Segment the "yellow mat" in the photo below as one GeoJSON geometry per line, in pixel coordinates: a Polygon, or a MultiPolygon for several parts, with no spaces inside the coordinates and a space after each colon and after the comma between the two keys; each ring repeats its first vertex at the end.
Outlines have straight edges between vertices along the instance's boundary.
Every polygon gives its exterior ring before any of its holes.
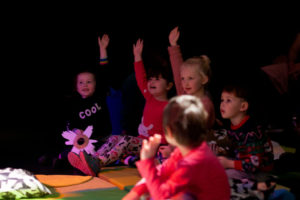
{"type": "Polygon", "coordinates": [[[135,185],[141,178],[141,177],[137,169],[135,168],[131,168],[126,166],[122,167],[118,166],[119,167],[106,167],[102,169],[98,175],[98,177],[107,181],[113,184],[122,190],[126,187],[135,185]]]}
{"type": "Polygon", "coordinates": [[[37,174],[36,177],[41,183],[54,187],[60,187],[74,185],[80,184],[88,181],[92,179],[92,176],[88,176],[72,175],[47,175],[37,174]]]}

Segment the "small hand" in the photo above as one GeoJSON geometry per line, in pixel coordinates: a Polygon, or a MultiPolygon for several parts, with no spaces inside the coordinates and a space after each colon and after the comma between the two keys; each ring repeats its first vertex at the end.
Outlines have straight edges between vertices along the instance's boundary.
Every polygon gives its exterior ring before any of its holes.
{"type": "Polygon", "coordinates": [[[178,30],[178,26],[177,26],[170,32],[169,37],[169,42],[171,46],[176,46],[177,44],[178,38],[179,40],[180,32],[178,30]]]}
{"type": "Polygon", "coordinates": [[[101,39],[100,35],[98,38],[98,44],[100,48],[106,49],[109,43],[109,36],[106,34],[104,34],[101,39]]]}
{"type": "Polygon", "coordinates": [[[158,151],[161,153],[163,159],[169,158],[174,149],[174,147],[169,144],[167,145],[160,146],[158,151]]]}
{"type": "Polygon", "coordinates": [[[156,135],[150,137],[149,140],[143,140],[143,144],[142,148],[140,152],[140,156],[141,160],[144,160],[155,157],[156,153],[161,141],[161,135],[157,134],[154,134],[156,135]]]}
{"type": "Polygon", "coordinates": [[[212,142],[208,144],[210,145],[209,146],[212,152],[216,155],[218,155],[219,151],[219,148],[217,144],[212,142]]]}
{"type": "Polygon", "coordinates": [[[133,44],[133,53],[135,58],[135,62],[142,60],[143,43],[143,40],[142,39],[138,39],[136,43],[137,44],[133,44]]]}
{"type": "Polygon", "coordinates": [[[230,168],[234,168],[234,161],[227,158],[223,156],[219,156],[218,158],[220,162],[225,169],[230,168]]]}
{"type": "Polygon", "coordinates": [[[77,135],[82,134],[83,134],[83,130],[81,129],[74,128],[72,131],[76,133],[77,135]]]}

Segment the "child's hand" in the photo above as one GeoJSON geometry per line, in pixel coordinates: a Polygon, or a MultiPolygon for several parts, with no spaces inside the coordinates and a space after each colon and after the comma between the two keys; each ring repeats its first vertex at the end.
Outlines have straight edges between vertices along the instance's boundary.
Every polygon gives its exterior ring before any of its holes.
{"type": "Polygon", "coordinates": [[[218,145],[214,142],[210,142],[209,145],[210,148],[212,152],[216,155],[220,154],[219,153],[219,149],[218,145]]]}
{"type": "Polygon", "coordinates": [[[163,159],[165,159],[169,158],[174,149],[174,147],[169,144],[168,145],[164,145],[160,146],[158,151],[161,153],[163,159]]]}
{"type": "Polygon", "coordinates": [[[171,46],[176,46],[177,44],[178,38],[179,40],[180,32],[178,30],[178,26],[176,27],[170,32],[169,37],[169,42],[171,46]]]}
{"type": "Polygon", "coordinates": [[[133,52],[135,60],[135,62],[141,61],[142,59],[143,42],[143,40],[142,39],[138,39],[136,43],[137,44],[133,44],[133,52]]]}
{"type": "Polygon", "coordinates": [[[143,160],[144,160],[155,157],[156,153],[161,141],[161,135],[157,134],[154,134],[156,135],[150,137],[149,140],[143,140],[143,145],[140,154],[140,159],[143,160]]]}
{"type": "Polygon", "coordinates": [[[75,128],[72,130],[72,131],[76,133],[77,135],[82,134],[83,134],[83,130],[75,128]]]}
{"type": "Polygon", "coordinates": [[[102,47],[102,49],[106,49],[109,43],[109,36],[106,34],[104,34],[101,39],[99,35],[98,40],[98,44],[101,50],[102,47]]]}
{"type": "Polygon", "coordinates": [[[220,162],[225,169],[230,168],[234,168],[234,161],[227,158],[223,156],[219,156],[218,158],[220,162]]]}

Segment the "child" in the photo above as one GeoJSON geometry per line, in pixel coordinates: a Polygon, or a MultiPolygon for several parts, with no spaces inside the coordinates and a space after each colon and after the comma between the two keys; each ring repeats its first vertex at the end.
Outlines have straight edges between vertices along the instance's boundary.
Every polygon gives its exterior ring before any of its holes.
{"type": "MultiPolygon", "coordinates": [[[[77,133],[79,133],[86,129],[88,126],[93,125],[93,133],[92,138],[98,141],[97,145],[101,145],[105,143],[110,135],[112,130],[108,108],[106,104],[106,96],[108,91],[108,80],[104,77],[107,77],[107,66],[108,62],[107,57],[107,53],[106,49],[109,43],[109,38],[107,34],[104,34],[101,39],[99,36],[98,40],[100,49],[100,65],[106,67],[104,74],[100,77],[106,80],[101,80],[101,83],[107,84],[106,87],[102,85],[101,92],[97,83],[97,91],[96,88],[96,75],[101,76],[100,71],[96,74],[94,71],[86,70],[79,72],[75,78],[75,83],[76,93],[75,97],[70,99],[66,104],[69,108],[67,119],[68,119],[67,129],[71,130],[77,133]]],[[[68,159],[70,164],[74,167],[79,169],[83,169],[80,159],[78,155],[72,152],[68,152],[68,159]]],[[[80,170],[86,172],[86,170],[80,170]]]]}
{"type": "Polygon", "coordinates": [[[211,75],[210,60],[206,55],[204,55],[197,57],[190,58],[184,61],[183,60],[180,48],[177,44],[180,34],[177,26],[169,33],[169,41],[170,45],[168,48],[173,74],[175,84],[177,92],[177,95],[188,94],[196,96],[202,101],[206,110],[209,114],[209,117],[207,121],[208,125],[208,128],[212,128],[215,122],[215,111],[213,103],[211,100],[205,87],[208,83],[211,75]]]}
{"type": "Polygon", "coordinates": [[[167,105],[168,101],[168,91],[173,87],[172,78],[168,70],[165,66],[159,68],[156,66],[151,66],[146,74],[142,60],[143,40],[138,39],[136,43],[133,47],[133,51],[134,55],[135,63],[134,63],[137,82],[138,86],[142,93],[146,101],[143,114],[142,122],[139,127],[139,133],[140,137],[144,139],[157,133],[162,135],[162,143],[166,144],[167,143],[163,136],[162,119],[163,108],[167,105]]]}
{"type": "MultiPolygon", "coordinates": [[[[103,67],[107,64],[106,51],[101,51],[100,64],[105,71],[101,71],[97,67],[96,71],[93,69],[84,69],[78,72],[75,78],[75,87],[76,91],[74,96],[68,100],[66,104],[70,110],[67,110],[66,119],[67,117],[67,129],[72,130],[76,132],[80,132],[86,129],[89,125],[93,125],[93,138],[97,139],[100,142],[104,142],[111,132],[111,124],[108,109],[106,103],[106,99],[108,88],[108,84],[106,81],[106,85],[100,85],[100,80],[103,84],[105,81],[103,80],[107,75],[108,70],[103,67]],[[97,81],[97,87],[95,86],[97,81]],[[101,81],[100,78],[101,75],[101,81]]],[[[104,34],[101,41],[105,49],[109,42],[109,38],[108,35],[104,34]]]]}
{"type": "Polygon", "coordinates": [[[136,163],[140,173],[145,180],[145,182],[137,184],[122,200],[136,199],[149,192],[152,199],[171,199],[175,198],[184,199],[209,199],[230,199],[230,190],[228,180],[224,169],[219,162],[217,158],[210,150],[205,141],[207,130],[207,113],[202,102],[194,96],[188,95],[182,95],[172,98],[166,107],[163,114],[163,126],[165,130],[165,137],[168,143],[176,147],[172,154],[160,167],[155,167],[154,158],[161,139],[161,135],[156,135],[149,138],[149,140],[144,140],[140,156],[141,160],[136,163]]]}
{"type": "MultiPolygon", "coordinates": [[[[72,94],[66,97],[63,108],[61,113],[64,117],[64,121],[63,130],[72,130],[77,133],[79,133],[86,129],[88,126],[93,125],[93,138],[98,140],[100,145],[105,141],[111,132],[111,125],[108,108],[106,102],[106,98],[108,87],[107,69],[104,65],[107,63],[106,52],[102,52],[100,62],[101,67],[97,66],[97,69],[91,68],[78,69],[79,70],[74,77],[74,90],[72,94]]],[[[72,147],[67,147],[62,143],[63,139],[59,133],[59,138],[57,137],[56,149],[54,153],[60,155],[56,155],[51,162],[53,167],[59,167],[66,162],[68,165],[67,156],[72,147]]],[[[102,40],[103,46],[107,46],[109,39],[107,35],[103,35],[102,40]]],[[[42,165],[45,160],[45,155],[38,160],[42,165]]]]}
{"type": "Polygon", "coordinates": [[[230,123],[229,127],[225,128],[227,134],[228,140],[232,143],[234,158],[223,156],[217,156],[220,162],[226,170],[227,175],[230,181],[231,190],[231,196],[238,196],[257,197],[267,199],[275,189],[276,179],[268,173],[273,169],[273,147],[270,139],[256,122],[250,110],[253,105],[251,101],[249,91],[246,86],[241,83],[232,83],[224,86],[221,96],[220,111],[223,119],[229,119],[230,123]]]}
{"type": "Polygon", "coordinates": [[[227,135],[235,147],[234,151],[235,157],[233,160],[219,155],[219,159],[222,164],[227,170],[229,178],[236,178],[240,179],[247,178],[255,178],[255,174],[261,172],[268,172],[272,170],[273,162],[273,147],[270,139],[256,123],[254,119],[249,114],[250,103],[249,96],[249,92],[246,87],[240,84],[228,84],[223,89],[221,96],[220,112],[223,119],[229,119],[231,124],[229,128],[227,128],[227,135]]]}
{"type": "Polygon", "coordinates": [[[96,155],[92,156],[87,155],[85,152],[80,152],[81,164],[77,165],[80,170],[89,175],[96,176],[100,170],[100,168],[117,160],[125,154],[134,154],[138,155],[142,143],[142,139],[152,136],[156,133],[162,135],[162,143],[165,144],[167,143],[163,135],[164,135],[162,125],[162,113],[164,108],[168,102],[168,97],[167,99],[168,92],[172,87],[173,83],[170,81],[171,79],[164,67],[156,68],[150,68],[147,75],[145,71],[142,59],[143,41],[139,39],[133,47],[133,50],[135,62],[134,64],[137,83],[145,99],[145,106],[141,123],[138,129],[139,135],[138,137],[128,136],[130,135],[122,136],[114,136],[110,137],[106,144],[105,144],[98,150],[96,155]]]}

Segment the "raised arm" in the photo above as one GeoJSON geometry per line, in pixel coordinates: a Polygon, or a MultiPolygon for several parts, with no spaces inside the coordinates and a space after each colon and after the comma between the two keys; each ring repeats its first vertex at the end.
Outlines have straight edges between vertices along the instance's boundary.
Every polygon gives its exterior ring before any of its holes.
{"type": "Polygon", "coordinates": [[[180,47],[181,46],[177,45],[178,38],[179,40],[180,33],[177,26],[172,30],[171,31],[169,35],[169,41],[170,45],[168,48],[169,55],[172,69],[173,73],[174,80],[177,93],[179,95],[184,93],[184,91],[182,87],[181,82],[180,68],[183,62],[182,54],[181,53],[180,47]]]}
{"type": "Polygon", "coordinates": [[[101,64],[106,64],[108,62],[107,57],[107,47],[109,43],[109,36],[106,34],[104,34],[101,39],[100,35],[98,38],[98,42],[100,53],[100,64],[103,65],[101,64]]]}
{"type": "Polygon", "coordinates": [[[109,44],[110,39],[108,35],[109,34],[103,34],[101,38],[99,35],[98,39],[98,43],[100,55],[99,65],[101,66],[96,69],[97,77],[100,77],[98,78],[97,79],[97,88],[101,90],[101,95],[105,95],[108,94],[109,91],[114,82],[114,79],[110,77],[115,73],[113,68],[111,67],[113,66],[109,66],[107,50],[107,48],[109,44]]]}
{"type": "Polygon", "coordinates": [[[152,95],[148,92],[147,83],[148,82],[142,58],[143,45],[143,41],[142,39],[138,39],[136,43],[136,44],[133,45],[134,63],[135,76],[136,78],[137,84],[141,92],[145,99],[150,98],[152,95]]]}

